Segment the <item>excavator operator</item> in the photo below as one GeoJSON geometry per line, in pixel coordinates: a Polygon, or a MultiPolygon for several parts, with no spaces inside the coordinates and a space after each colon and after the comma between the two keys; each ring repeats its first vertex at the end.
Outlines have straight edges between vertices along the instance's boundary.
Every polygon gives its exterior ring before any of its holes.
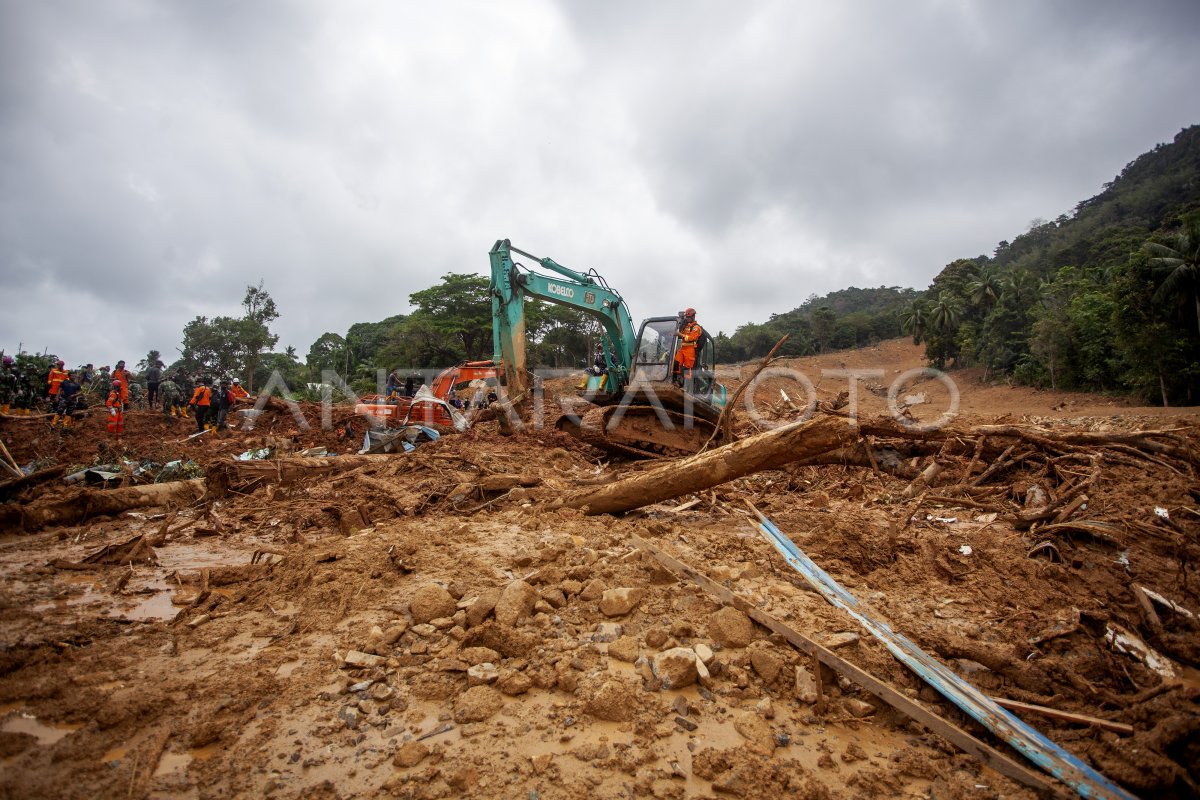
{"type": "Polygon", "coordinates": [[[673,372],[675,382],[679,385],[691,380],[696,357],[696,346],[703,334],[703,328],[696,323],[696,312],[694,308],[688,308],[679,314],[680,321],[674,335],[681,340],[675,356],[675,364],[673,372]]]}

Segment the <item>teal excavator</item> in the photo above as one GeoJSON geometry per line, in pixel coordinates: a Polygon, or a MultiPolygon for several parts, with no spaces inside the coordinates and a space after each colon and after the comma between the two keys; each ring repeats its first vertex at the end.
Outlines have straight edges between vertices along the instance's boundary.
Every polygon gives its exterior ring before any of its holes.
{"type": "Polygon", "coordinates": [[[493,359],[503,375],[509,401],[518,409],[529,399],[532,382],[526,367],[525,300],[533,298],[575,309],[600,323],[602,331],[596,362],[578,388],[583,402],[562,414],[556,427],[610,452],[631,456],[679,455],[698,452],[712,435],[726,400],[726,388],[715,380],[715,344],[706,332],[697,343],[696,360],[690,376],[677,375],[673,369],[682,315],[647,318],[636,331],[623,297],[592,269],[584,274],[518,249],[506,239],[497,241],[490,252],[494,351],[493,359]],[[531,260],[541,272],[513,260],[513,253],[531,260]]]}

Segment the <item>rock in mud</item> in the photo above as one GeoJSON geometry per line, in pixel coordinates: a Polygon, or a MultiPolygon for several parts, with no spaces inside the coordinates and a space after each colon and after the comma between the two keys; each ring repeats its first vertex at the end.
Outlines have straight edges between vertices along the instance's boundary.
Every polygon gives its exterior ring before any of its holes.
{"type": "Polygon", "coordinates": [[[615,641],[622,636],[622,627],[619,623],[607,622],[603,622],[598,624],[591,637],[591,641],[599,643],[610,643],[615,641]]]}
{"type": "Polygon", "coordinates": [[[667,630],[661,627],[654,627],[646,631],[644,638],[646,645],[651,648],[660,648],[665,644],[669,636],[667,630]]]}
{"type": "Polygon", "coordinates": [[[465,610],[466,614],[465,620],[468,627],[475,627],[483,623],[487,616],[493,612],[501,593],[499,589],[491,589],[481,593],[465,610]]]}
{"type": "Polygon", "coordinates": [[[619,638],[608,646],[608,655],[621,661],[629,663],[636,661],[639,655],[639,646],[636,638],[626,635],[619,638]]]}
{"type": "Polygon", "coordinates": [[[651,663],[654,676],[659,680],[665,689],[678,689],[695,683],[698,678],[697,663],[698,659],[694,651],[689,648],[676,647],[655,655],[651,663]]]}
{"type": "Polygon", "coordinates": [[[523,581],[515,581],[506,586],[497,600],[495,606],[495,614],[497,622],[506,626],[514,626],[523,619],[529,617],[539,596],[536,591],[530,584],[523,581]]]}
{"type": "Polygon", "coordinates": [[[500,659],[500,653],[488,647],[476,646],[463,648],[459,651],[458,657],[470,665],[476,665],[488,662],[495,664],[499,663],[500,659]]]}
{"type": "Polygon", "coordinates": [[[843,703],[846,709],[852,716],[861,718],[873,715],[876,711],[875,707],[869,703],[855,698],[847,698],[843,703]]]}
{"type": "Polygon", "coordinates": [[[511,696],[517,696],[527,693],[532,687],[532,680],[522,672],[509,672],[501,676],[498,680],[496,686],[503,694],[511,696]]]}
{"type": "Polygon", "coordinates": [[[630,683],[616,678],[602,682],[589,699],[585,707],[588,714],[600,719],[617,722],[626,722],[632,720],[637,710],[637,689],[630,683]]]}
{"type": "Polygon", "coordinates": [[[344,659],[343,665],[347,667],[374,667],[379,666],[385,663],[386,659],[383,657],[354,650],[346,652],[344,659]]]}
{"type": "Polygon", "coordinates": [[[417,765],[429,755],[430,750],[424,743],[416,741],[409,741],[400,747],[393,758],[393,764],[398,767],[405,768],[410,768],[417,765]]]}
{"type": "Polygon", "coordinates": [[[349,705],[343,707],[339,712],[338,717],[347,727],[353,730],[357,729],[361,721],[361,713],[356,706],[349,705]]]}
{"type": "Polygon", "coordinates": [[[644,596],[646,590],[638,588],[623,587],[604,591],[600,601],[600,610],[607,616],[613,617],[626,615],[635,608],[644,596]]]}
{"type": "Polygon", "coordinates": [[[439,585],[430,583],[418,589],[410,602],[410,612],[415,623],[430,623],[433,619],[445,617],[452,617],[456,610],[456,602],[452,595],[444,588],[439,585]]]}
{"type": "Polygon", "coordinates": [[[593,579],[583,588],[579,595],[580,599],[587,601],[599,600],[605,591],[605,585],[600,579],[593,579]]]}
{"type": "Polygon", "coordinates": [[[495,665],[491,663],[486,662],[481,664],[470,666],[467,671],[469,685],[473,686],[491,684],[496,682],[499,676],[499,671],[495,665]]]}
{"type": "Polygon", "coordinates": [[[754,624],[744,613],[730,606],[725,606],[711,616],[709,623],[709,634],[716,643],[727,648],[745,648],[754,640],[754,624]]]}
{"type": "Polygon", "coordinates": [[[794,688],[796,697],[801,703],[812,704],[816,703],[818,699],[817,686],[815,679],[807,667],[798,664],[795,668],[794,688]]]}
{"type": "Polygon", "coordinates": [[[782,674],[786,666],[784,659],[771,647],[754,649],[751,655],[751,665],[755,672],[760,676],[764,683],[771,684],[782,674]]]}
{"type": "Polygon", "coordinates": [[[453,717],[455,722],[460,724],[472,722],[478,722],[488,719],[500,710],[504,702],[503,695],[491,686],[479,685],[468,689],[455,700],[453,717]]]}

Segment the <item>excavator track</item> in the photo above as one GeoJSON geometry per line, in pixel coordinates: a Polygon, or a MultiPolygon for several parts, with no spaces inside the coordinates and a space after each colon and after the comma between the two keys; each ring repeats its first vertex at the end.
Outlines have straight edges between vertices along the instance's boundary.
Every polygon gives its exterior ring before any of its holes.
{"type": "Polygon", "coordinates": [[[624,457],[647,458],[684,456],[697,453],[708,441],[715,428],[713,422],[696,416],[690,416],[673,409],[647,405],[593,407],[581,417],[565,415],[558,420],[557,427],[598,448],[624,457]]]}

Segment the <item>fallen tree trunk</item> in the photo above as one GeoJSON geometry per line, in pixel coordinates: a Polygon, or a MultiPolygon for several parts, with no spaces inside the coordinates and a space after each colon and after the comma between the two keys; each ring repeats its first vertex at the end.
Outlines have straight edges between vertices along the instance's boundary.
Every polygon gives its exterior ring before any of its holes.
{"type": "Polygon", "coordinates": [[[0,506],[0,530],[35,530],[52,525],[70,525],[96,515],[112,515],[128,510],[152,506],[189,505],[205,495],[205,479],[195,479],[108,490],[84,489],[54,498],[36,502],[22,507],[14,504],[0,506]]]}
{"type": "Polygon", "coordinates": [[[244,493],[264,483],[287,483],[303,478],[336,474],[366,465],[393,462],[399,454],[371,454],[367,455],[350,455],[331,458],[305,457],[221,462],[210,467],[207,472],[210,491],[214,497],[223,497],[229,489],[244,493]]]}
{"type": "Polygon", "coordinates": [[[562,501],[565,506],[584,509],[586,514],[618,513],[692,492],[712,487],[736,478],[780,466],[845,446],[858,438],[858,431],[841,418],[821,417],[813,420],[795,423],[693,456],[657,467],[592,490],[576,493],[562,501]]]}

